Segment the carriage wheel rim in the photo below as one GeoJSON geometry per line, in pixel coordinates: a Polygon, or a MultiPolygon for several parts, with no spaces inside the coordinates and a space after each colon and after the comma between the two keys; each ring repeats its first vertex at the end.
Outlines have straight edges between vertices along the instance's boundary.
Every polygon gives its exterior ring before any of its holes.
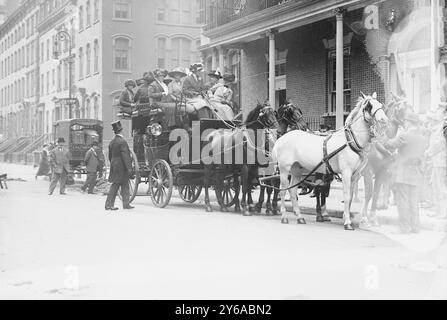
{"type": "Polygon", "coordinates": [[[172,195],[173,183],[173,178],[171,169],[166,161],[162,160],[156,162],[152,168],[149,179],[149,184],[150,196],[154,205],[160,208],[164,208],[168,205],[172,195]]]}
{"type": "Polygon", "coordinates": [[[185,202],[189,203],[193,203],[197,201],[201,194],[202,190],[202,186],[192,185],[183,185],[179,186],[179,194],[181,199],[185,202]]]}

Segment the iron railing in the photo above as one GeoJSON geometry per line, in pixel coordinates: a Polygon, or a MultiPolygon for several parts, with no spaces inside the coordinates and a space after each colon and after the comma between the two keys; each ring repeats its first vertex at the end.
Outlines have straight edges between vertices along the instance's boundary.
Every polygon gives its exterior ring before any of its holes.
{"type": "Polygon", "coordinates": [[[270,8],[283,5],[290,2],[296,2],[300,0],[218,0],[214,1],[211,0],[207,1],[203,1],[205,14],[204,21],[202,21],[205,25],[205,30],[208,31],[231,22],[245,17],[251,14],[270,8]]]}

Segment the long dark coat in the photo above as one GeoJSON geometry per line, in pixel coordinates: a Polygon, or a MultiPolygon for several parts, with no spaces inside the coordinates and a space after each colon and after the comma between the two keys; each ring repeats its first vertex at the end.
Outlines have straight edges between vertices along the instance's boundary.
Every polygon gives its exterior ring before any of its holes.
{"type": "Polygon", "coordinates": [[[128,183],[132,170],[132,162],[130,150],[128,144],[124,138],[120,135],[116,135],[109,145],[109,159],[111,164],[110,169],[109,182],[114,183],[123,184],[128,183]]]}
{"type": "Polygon", "coordinates": [[[49,152],[46,148],[42,150],[41,154],[41,158],[38,171],[36,175],[37,176],[47,176],[51,173],[50,172],[49,152]]]}

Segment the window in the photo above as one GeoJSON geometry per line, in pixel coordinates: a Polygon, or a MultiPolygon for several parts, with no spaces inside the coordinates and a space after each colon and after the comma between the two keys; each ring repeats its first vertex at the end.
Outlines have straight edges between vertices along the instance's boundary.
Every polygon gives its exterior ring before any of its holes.
{"type": "Polygon", "coordinates": [[[46,92],[47,96],[49,94],[50,82],[50,72],[48,71],[46,75],[46,92]]]}
{"type": "Polygon", "coordinates": [[[161,22],[165,22],[166,20],[166,8],[162,7],[158,7],[160,8],[157,8],[157,21],[161,22]]]}
{"type": "Polygon", "coordinates": [[[114,43],[115,47],[115,70],[124,71],[129,71],[130,69],[130,40],[127,38],[120,37],[115,39],[114,43]]]}
{"type": "Polygon", "coordinates": [[[80,48],[79,51],[79,79],[83,79],[84,75],[83,70],[84,70],[84,66],[83,62],[84,58],[83,53],[84,55],[83,48],[80,48]]]}
{"type": "Polygon", "coordinates": [[[99,0],[94,0],[94,22],[100,21],[99,20],[99,0]]]}
{"type": "Polygon", "coordinates": [[[86,4],[86,25],[87,27],[91,26],[91,5],[90,0],[88,0],[86,4]]]}
{"type": "Polygon", "coordinates": [[[95,97],[94,100],[94,119],[99,119],[99,104],[98,97],[95,97]]]}
{"type": "Polygon", "coordinates": [[[91,48],[90,44],[87,44],[86,49],[86,75],[89,76],[90,76],[91,72],[91,48]]]}
{"type": "Polygon", "coordinates": [[[190,40],[186,38],[174,38],[171,43],[172,47],[172,57],[171,61],[173,67],[188,67],[191,63],[191,40],[190,40]]]}
{"type": "Polygon", "coordinates": [[[94,42],[94,73],[100,72],[99,71],[99,43],[97,39],[94,42]]]}
{"type": "Polygon", "coordinates": [[[41,74],[41,87],[40,85],[41,89],[41,94],[43,97],[44,93],[44,79],[45,81],[44,76],[45,78],[44,74],[41,74]]]}
{"type": "Polygon", "coordinates": [[[46,55],[46,57],[47,62],[50,58],[50,41],[51,40],[47,39],[46,55]]]}
{"type": "Polygon", "coordinates": [[[62,89],[62,66],[60,65],[58,65],[57,70],[57,90],[59,93],[62,89]]]}
{"type": "Polygon", "coordinates": [[[84,27],[84,22],[83,18],[84,14],[83,6],[80,6],[79,9],[79,16],[78,18],[79,22],[78,20],[79,26],[79,30],[82,31],[84,27]]]}
{"type": "MultiPolygon", "coordinates": [[[[329,51],[328,72],[329,81],[328,85],[329,99],[328,113],[336,113],[336,84],[337,86],[336,77],[336,51],[329,51]]],[[[345,48],[344,53],[344,112],[348,113],[352,111],[351,98],[351,63],[350,48],[345,48]]]]}
{"type": "Polygon", "coordinates": [[[164,38],[158,38],[157,45],[157,66],[160,68],[166,68],[166,39],[164,38]]]}
{"type": "Polygon", "coordinates": [[[123,0],[119,0],[121,1],[115,1],[114,4],[114,19],[125,20],[130,20],[131,18],[131,14],[130,3],[127,2],[123,0]]]}

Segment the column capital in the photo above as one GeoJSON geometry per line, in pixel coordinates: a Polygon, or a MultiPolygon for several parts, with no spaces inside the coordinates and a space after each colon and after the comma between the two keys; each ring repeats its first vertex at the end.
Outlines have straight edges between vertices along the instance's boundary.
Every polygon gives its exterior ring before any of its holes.
{"type": "Polygon", "coordinates": [[[342,8],[343,7],[338,7],[333,10],[333,13],[336,17],[337,21],[342,21],[343,19],[344,14],[346,13],[346,9],[342,8]]]}
{"type": "Polygon", "coordinates": [[[271,30],[266,31],[265,35],[271,40],[275,38],[275,37],[278,32],[278,31],[274,29],[269,29],[271,30]]]}

